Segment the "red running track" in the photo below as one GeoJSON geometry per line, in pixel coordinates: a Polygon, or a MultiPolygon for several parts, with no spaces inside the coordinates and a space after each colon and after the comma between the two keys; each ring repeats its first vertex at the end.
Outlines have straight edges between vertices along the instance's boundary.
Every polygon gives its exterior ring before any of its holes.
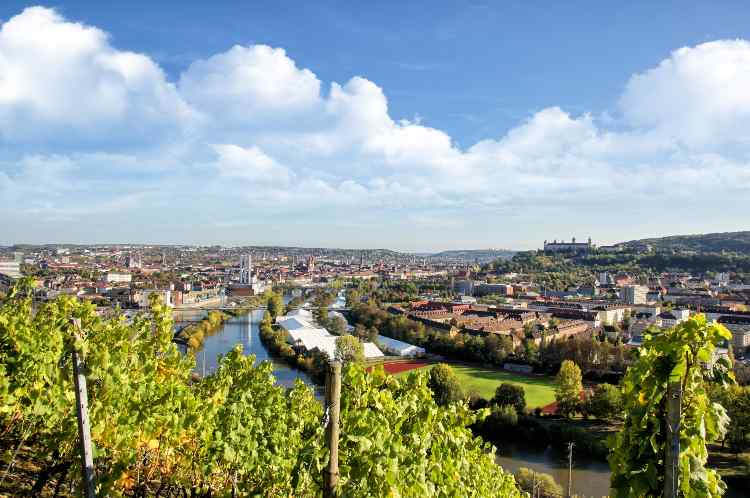
{"type": "Polygon", "coordinates": [[[390,374],[394,374],[419,368],[426,366],[430,364],[429,362],[421,361],[410,361],[406,362],[397,362],[385,363],[382,365],[386,373],[390,374]]]}

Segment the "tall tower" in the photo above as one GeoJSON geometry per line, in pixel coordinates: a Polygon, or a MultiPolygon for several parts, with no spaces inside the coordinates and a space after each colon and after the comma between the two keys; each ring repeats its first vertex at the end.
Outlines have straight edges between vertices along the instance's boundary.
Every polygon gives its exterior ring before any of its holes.
{"type": "Polygon", "coordinates": [[[240,255],[240,285],[251,285],[252,281],[252,258],[250,254],[240,255]]]}
{"type": "Polygon", "coordinates": [[[142,268],[142,262],[140,253],[136,252],[129,252],[126,258],[126,267],[132,269],[138,268],[142,268]]]}

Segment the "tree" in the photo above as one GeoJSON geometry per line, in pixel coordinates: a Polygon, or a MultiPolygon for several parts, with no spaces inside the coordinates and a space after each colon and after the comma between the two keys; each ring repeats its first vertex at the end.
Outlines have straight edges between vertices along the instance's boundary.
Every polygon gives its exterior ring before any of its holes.
{"type": "Polygon", "coordinates": [[[732,451],[738,454],[750,445],[750,386],[744,386],[732,385],[728,386],[712,385],[710,391],[711,400],[720,403],[726,410],[731,421],[725,438],[721,444],[727,444],[732,451]]]}
{"type": "Polygon", "coordinates": [[[603,420],[612,420],[621,416],[622,412],[622,400],[620,391],[616,386],[605,383],[597,385],[587,398],[585,404],[585,409],[586,413],[596,418],[603,420]]]}
{"type": "Polygon", "coordinates": [[[518,414],[523,414],[526,406],[524,387],[518,385],[507,383],[502,383],[497,388],[494,396],[492,399],[492,403],[502,406],[513,406],[518,414]]]}
{"type": "Polygon", "coordinates": [[[452,368],[446,364],[441,363],[431,368],[430,372],[428,385],[432,391],[437,404],[443,406],[459,401],[463,399],[463,392],[457,377],[452,368]]]}
{"type": "Polygon", "coordinates": [[[680,413],[679,496],[712,498],[722,496],[726,487],[716,470],[707,468],[707,441],[723,439],[729,421],[724,408],[710,399],[708,389],[711,382],[722,384],[732,383],[731,365],[723,358],[706,367],[711,361],[716,345],[731,339],[731,333],[719,323],[708,324],[704,315],[699,314],[667,331],[647,330],[636,361],[629,369],[622,383],[623,403],[625,418],[622,430],[609,441],[611,449],[609,461],[612,472],[611,483],[615,498],[639,496],[657,497],[662,495],[665,476],[665,449],[667,442],[667,385],[680,383],[682,391],[680,413]]]}
{"type": "Polygon", "coordinates": [[[270,313],[273,320],[284,311],[284,306],[283,299],[281,295],[270,290],[267,294],[267,302],[268,310],[270,313]]]}
{"type": "Polygon", "coordinates": [[[556,377],[555,397],[558,407],[558,412],[569,419],[578,409],[580,402],[580,394],[583,388],[582,383],[582,376],[580,368],[574,362],[569,360],[564,360],[556,377]]]}
{"type": "Polygon", "coordinates": [[[364,348],[361,342],[355,336],[349,335],[342,335],[335,340],[336,348],[335,355],[337,359],[341,361],[345,364],[354,362],[355,363],[360,363],[364,361],[364,348]]]}
{"type": "Polygon", "coordinates": [[[331,333],[335,335],[342,336],[347,333],[347,322],[343,317],[339,316],[334,316],[330,321],[329,319],[328,329],[331,333]]]}
{"type": "Polygon", "coordinates": [[[519,487],[534,497],[545,498],[555,498],[563,495],[563,491],[562,486],[557,483],[552,475],[535,471],[525,467],[520,467],[515,474],[516,480],[519,487]]]}

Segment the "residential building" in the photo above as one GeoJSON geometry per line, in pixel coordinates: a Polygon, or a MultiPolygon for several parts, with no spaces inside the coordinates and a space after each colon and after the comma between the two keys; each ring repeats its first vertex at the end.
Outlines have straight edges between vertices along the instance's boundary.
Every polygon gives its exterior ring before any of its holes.
{"type": "Polygon", "coordinates": [[[480,296],[496,294],[507,296],[512,296],[514,292],[513,286],[508,284],[498,284],[482,283],[475,286],[474,289],[475,295],[480,296]]]}
{"type": "Polygon", "coordinates": [[[647,303],[647,296],[649,291],[649,287],[638,285],[625,285],[621,291],[621,298],[625,303],[630,305],[643,304],[647,303]]]}
{"type": "Polygon", "coordinates": [[[660,327],[665,328],[670,328],[688,319],[690,314],[690,311],[686,309],[675,309],[671,311],[666,311],[659,314],[656,318],[656,322],[660,327]]]}
{"type": "Polygon", "coordinates": [[[20,261],[16,260],[0,260],[0,274],[6,275],[8,277],[15,279],[21,278],[22,275],[20,269],[20,261]]]}
{"type": "Polygon", "coordinates": [[[153,289],[147,289],[142,291],[139,297],[139,308],[150,308],[150,296],[153,294],[160,296],[164,304],[169,307],[174,307],[172,292],[171,290],[153,289]]]}
{"type": "Polygon", "coordinates": [[[737,352],[744,352],[750,345],[750,316],[737,316],[725,315],[718,318],[717,322],[725,326],[732,334],[732,344],[736,351],[737,352]]]}
{"type": "Polygon", "coordinates": [[[104,281],[107,283],[130,283],[132,280],[132,275],[129,273],[107,272],[104,277],[104,281]]]}

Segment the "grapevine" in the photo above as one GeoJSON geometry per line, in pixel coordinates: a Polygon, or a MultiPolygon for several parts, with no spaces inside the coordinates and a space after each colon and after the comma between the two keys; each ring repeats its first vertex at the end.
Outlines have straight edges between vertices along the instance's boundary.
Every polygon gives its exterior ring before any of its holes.
{"type": "Polygon", "coordinates": [[[666,422],[666,393],[669,382],[681,382],[682,390],[679,468],[680,495],[686,498],[699,497],[720,497],[727,488],[715,470],[706,468],[708,442],[723,438],[729,420],[723,407],[709,399],[708,388],[710,383],[731,383],[733,379],[729,361],[724,358],[713,360],[716,346],[731,338],[730,332],[720,324],[708,323],[703,315],[698,315],[666,331],[652,330],[646,333],[636,363],[630,367],[622,385],[626,417],[623,430],[610,441],[611,453],[609,459],[612,470],[611,483],[615,497],[660,497],[663,491],[665,447],[667,431],[666,422]]]}

